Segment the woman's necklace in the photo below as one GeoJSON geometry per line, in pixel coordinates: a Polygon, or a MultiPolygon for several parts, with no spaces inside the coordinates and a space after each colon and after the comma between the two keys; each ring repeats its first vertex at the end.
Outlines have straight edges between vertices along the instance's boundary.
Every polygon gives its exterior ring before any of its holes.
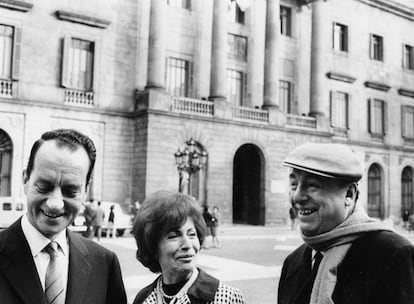
{"type": "Polygon", "coordinates": [[[164,291],[162,287],[162,276],[159,277],[156,288],[155,287],[157,298],[157,304],[175,304],[181,296],[186,296],[187,292],[190,287],[195,281],[198,275],[198,270],[195,268],[190,278],[178,292],[174,295],[167,295],[164,291]],[[166,298],[169,302],[167,303],[166,298]]]}

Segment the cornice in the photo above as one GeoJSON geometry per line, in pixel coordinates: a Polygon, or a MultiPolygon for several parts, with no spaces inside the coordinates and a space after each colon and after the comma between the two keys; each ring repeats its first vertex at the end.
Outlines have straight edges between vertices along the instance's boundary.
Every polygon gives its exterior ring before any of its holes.
{"type": "Polygon", "coordinates": [[[23,12],[27,12],[32,9],[33,5],[32,3],[24,2],[26,1],[10,0],[0,0],[0,8],[4,8],[8,9],[15,10],[23,12]]]}
{"type": "Polygon", "coordinates": [[[57,12],[56,10],[56,16],[61,20],[68,21],[76,23],[84,24],[89,26],[101,28],[103,29],[108,27],[111,22],[107,20],[77,13],[62,10],[58,10],[57,12]]]}

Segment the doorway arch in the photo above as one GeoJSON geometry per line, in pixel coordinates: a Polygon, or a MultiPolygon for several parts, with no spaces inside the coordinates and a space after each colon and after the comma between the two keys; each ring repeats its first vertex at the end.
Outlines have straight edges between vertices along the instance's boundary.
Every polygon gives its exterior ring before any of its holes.
{"type": "Polygon", "coordinates": [[[262,152],[256,145],[250,144],[244,144],[235,153],[233,164],[233,200],[232,204],[233,210],[233,223],[257,225],[265,225],[265,219],[264,186],[264,158],[262,152]]]}

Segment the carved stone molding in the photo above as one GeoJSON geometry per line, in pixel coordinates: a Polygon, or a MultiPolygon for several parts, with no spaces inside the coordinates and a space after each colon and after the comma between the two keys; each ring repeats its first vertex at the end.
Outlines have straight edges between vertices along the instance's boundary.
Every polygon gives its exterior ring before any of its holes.
{"type": "Polygon", "coordinates": [[[33,5],[33,4],[24,1],[12,0],[0,0],[0,8],[4,8],[8,9],[15,10],[23,12],[27,12],[32,9],[33,5]]]}
{"type": "Polygon", "coordinates": [[[388,90],[392,87],[386,84],[373,81],[365,81],[364,84],[367,87],[378,90],[383,91],[390,91],[388,90]]]}
{"type": "Polygon", "coordinates": [[[351,76],[340,73],[332,72],[328,72],[327,75],[328,78],[331,79],[339,81],[342,81],[347,83],[351,83],[355,82],[356,78],[351,76]]]}
{"type": "Polygon", "coordinates": [[[56,16],[61,20],[68,21],[76,23],[84,24],[89,26],[96,27],[104,29],[108,27],[111,22],[107,20],[103,19],[72,12],[62,10],[58,10],[57,12],[56,10],[56,16]]]}
{"type": "Polygon", "coordinates": [[[398,92],[400,95],[409,97],[414,98],[414,92],[413,90],[403,89],[405,88],[402,88],[398,89],[398,92]]]}

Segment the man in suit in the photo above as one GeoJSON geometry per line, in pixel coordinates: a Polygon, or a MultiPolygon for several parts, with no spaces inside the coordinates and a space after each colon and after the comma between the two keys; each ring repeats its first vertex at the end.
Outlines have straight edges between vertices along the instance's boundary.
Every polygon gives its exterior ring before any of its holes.
{"type": "Polygon", "coordinates": [[[284,262],[278,288],[278,304],[327,304],[331,303],[340,304],[346,303],[359,304],[365,303],[376,304],[403,304],[414,303],[414,246],[407,240],[378,221],[369,217],[357,200],[359,192],[357,183],[363,175],[363,168],[354,153],[347,146],[336,144],[323,144],[307,143],[298,147],[287,156],[283,165],[289,167],[290,197],[292,207],[296,209],[302,238],[304,243],[286,258],[284,262]]]}
{"type": "Polygon", "coordinates": [[[122,304],[127,302],[118,259],[114,253],[87,239],[66,229],[72,223],[85,200],[96,157],[96,152],[93,142],[86,136],[76,131],[68,129],[60,129],[44,133],[33,145],[26,170],[23,177],[24,189],[27,199],[27,213],[7,229],[0,233],[0,302],[6,304],[51,304],[122,304]]]}

